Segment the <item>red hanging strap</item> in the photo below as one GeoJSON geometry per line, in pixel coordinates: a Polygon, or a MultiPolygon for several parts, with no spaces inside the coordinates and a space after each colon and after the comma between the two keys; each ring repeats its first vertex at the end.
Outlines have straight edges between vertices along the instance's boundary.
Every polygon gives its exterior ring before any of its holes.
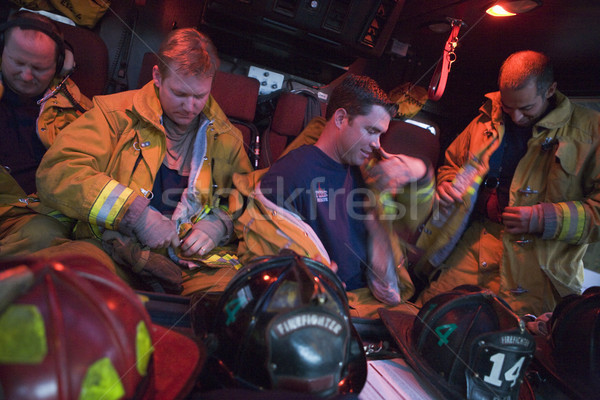
{"type": "Polygon", "coordinates": [[[454,19],[451,21],[452,29],[443,51],[442,58],[438,63],[435,71],[430,82],[428,94],[428,99],[435,101],[439,100],[443,94],[446,86],[448,75],[450,71],[452,63],[457,59],[454,51],[458,44],[458,34],[460,29],[463,24],[462,20],[454,19]]]}

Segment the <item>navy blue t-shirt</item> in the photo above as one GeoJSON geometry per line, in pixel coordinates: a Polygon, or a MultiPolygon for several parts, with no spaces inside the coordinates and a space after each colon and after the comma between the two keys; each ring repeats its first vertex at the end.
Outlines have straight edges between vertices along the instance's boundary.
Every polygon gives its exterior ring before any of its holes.
{"type": "Polygon", "coordinates": [[[315,146],[303,146],[292,151],[273,165],[261,180],[260,187],[264,195],[272,202],[299,215],[315,232],[322,242],[330,257],[338,266],[338,275],[345,284],[348,291],[366,286],[365,271],[367,267],[367,234],[364,222],[364,202],[366,198],[365,185],[358,167],[339,164],[315,146]]]}
{"type": "Polygon", "coordinates": [[[170,218],[172,215],[182,195],[188,184],[189,178],[188,176],[179,175],[177,171],[169,168],[162,163],[156,176],[152,191],[154,194],[149,204],[162,214],[170,218]]]}

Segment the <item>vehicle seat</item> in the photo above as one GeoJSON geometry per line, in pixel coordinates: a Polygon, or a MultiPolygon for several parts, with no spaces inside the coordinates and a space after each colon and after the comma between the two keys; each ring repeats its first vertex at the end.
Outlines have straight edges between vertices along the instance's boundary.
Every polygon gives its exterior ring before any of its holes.
{"type": "Polygon", "coordinates": [[[79,26],[73,26],[59,22],[57,22],[64,35],[65,39],[73,48],[74,56],[77,67],[71,78],[77,85],[83,94],[90,98],[96,95],[104,94],[105,87],[108,80],[109,59],[107,46],[101,37],[95,32],[87,28],[79,26]]]}
{"type": "Polygon", "coordinates": [[[284,150],[300,133],[309,121],[316,116],[325,116],[326,103],[320,102],[314,95],[303,92],[282,92],[279,97],[270,123],[262,136],[261,155],[259,164],[260,168],[270,167],[279,157],[284,150]]]}
{"type": "Polygon", "coordinates": [[[440,144],[438,136],[433,134],[427,129],[399,120],[395,119],[391,121],[387,132],[382,135],[380,141],[381,146],[387,153],[403,154],[419,158],[430,164],[432,168],[436,168],[440,151],[440,144]]]}
{"type": "Polygon", "coordinates": [[[259,134],[258,130],[254,123],[260,85],[257,79],[237,74],[221,71],[217,71],[212,88],[211,93],[217,102],[229,119],[241,132],[243,137],[244,145],[255,168],[258,166],[259,153],[255,151],[255,146],[256,139],[259,134]]]}

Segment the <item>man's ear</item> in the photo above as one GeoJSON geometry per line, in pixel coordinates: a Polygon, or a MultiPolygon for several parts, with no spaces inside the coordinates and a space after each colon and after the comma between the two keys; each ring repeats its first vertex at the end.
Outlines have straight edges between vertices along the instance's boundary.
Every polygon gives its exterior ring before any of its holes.
{"type": "Polygon", "coordinates": [[[557,87],[557,82],[553,82],[551,86],[548,89],[545,95],[545,98],[548,99],[553,96],[556,91],[557,87]]]}
{"type": "Polygon", "coordinates": [[[343,121],[347,116],[347,111],[343,108],[338,108],[334,113],[333,117],[334,119],[335,124],[337,128],[341,128],[343,121]]]}
{"type": "Polygon", "coordinates": [[[152,71],[152,75],[153,81],[156,87],[160,88],[161,86],[162,80],[162,76],[157,65],[154,65],[152,71]]]}

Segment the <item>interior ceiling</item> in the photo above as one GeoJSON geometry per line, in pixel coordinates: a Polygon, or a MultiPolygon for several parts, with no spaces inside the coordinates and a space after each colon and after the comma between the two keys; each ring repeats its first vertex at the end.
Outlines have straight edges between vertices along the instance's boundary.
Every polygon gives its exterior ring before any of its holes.
{"type": "Polygon", "coordinates": [[[501,63],[508,55],[517,50],[530,49],[544,52],[551,58],[555,66],[555,73],[559,89],[571,96],[600,97],[600,0],[543,0],[542,6],[528,13],[506,18],[491,17],[483,12],[494,1],[486,0],[406,0],[393,36],[397,40],[410,45],[407,57],[419,61],[420,85],[427,87],[437,61],[440,57],[449,32],[435,33],[426,26],[434,21],[446,21],[448,17],[463,20],[466,25],[461,28],[455,62],[452,67],[444,96],[440,102],[447,101],[455,95],[477,87],[475,95],[482,99],[481,87],[489,91],[496,90],[496,77],[501,63]]]}

